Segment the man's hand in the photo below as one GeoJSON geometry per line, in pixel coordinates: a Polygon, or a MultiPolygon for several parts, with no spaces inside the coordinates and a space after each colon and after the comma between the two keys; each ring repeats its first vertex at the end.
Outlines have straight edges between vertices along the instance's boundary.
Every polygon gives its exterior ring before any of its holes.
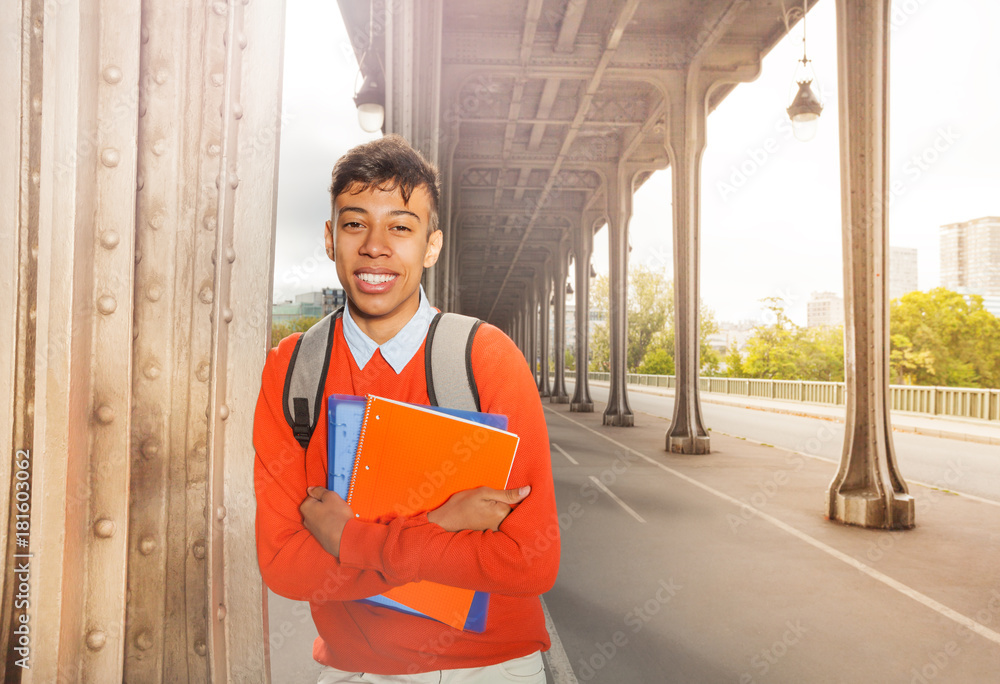
{"type": "Polygon", "coordinates": [[[335,492],[317,486],[308,488],[306,498],[300,506],[304,526],[317,540],[326,551],[334,556],[339,556],[339,548],[342,535],[347,521],[354,517],[354,513],[347,503],[335,492]]]}
{"type": "Polygon", "coordinates": [[[455,493],[446,502],[436,509],[428,513],[428,520],[451,532],[466,530],[482,531],[487,530],[497,531],[499,526],[512,509],[512,505],[516,504],[524,500],[530,492],[530,486],[524,486],[519,489],[497,490],[486,486],[455,493]]]}

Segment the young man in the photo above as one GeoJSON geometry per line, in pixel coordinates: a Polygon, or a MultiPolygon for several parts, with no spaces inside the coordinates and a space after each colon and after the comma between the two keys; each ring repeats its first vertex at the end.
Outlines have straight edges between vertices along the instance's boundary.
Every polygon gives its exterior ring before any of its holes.
{"type": "MultiPolygon", "coordinates": [[[[471,349],[471,362],[483,412],[506,414],[520,442],[506,491],[481,488],[458,493],[436,510],[383,523],[359,522],[339,495],[327,489],[326,421],[320,419],[305,455],[284,418],[282,398],[286,373],[297,336],[288,337],[268,354],[254,424],[258,558],[264,581],[276,594],[309,602],[319,635],[313,647],[314,658],[325,666],[319,682],[545,682],[540,652],[550,647],[539,596],[553,585],[559,565],[558,528],[546,427],[536,385],[520,351],[502,331],[484,322],[477,330],[471,349]],[[491,593],[487,626],[483,633],[464,632],[435,621],[355,601],[419,579],[491,593]]],[[[437,226],[438,193],[436,171],[399,136],[390,136],[349,150],[333,167],[332,220],[326,223],[326,247],[349,301],[336,326],[323,402],[329,394],[375,395],[428,405],[423,341],[435,312],[420,286],[421,273],[436,262],[444,238],[437,226]]]]}

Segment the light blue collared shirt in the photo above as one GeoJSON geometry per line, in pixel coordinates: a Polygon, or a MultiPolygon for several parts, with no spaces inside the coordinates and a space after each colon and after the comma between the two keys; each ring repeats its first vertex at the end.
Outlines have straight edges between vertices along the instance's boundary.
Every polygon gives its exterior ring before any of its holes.
{"type": "Polygon", "coordinates": [[[396,335],[381,345],[377,344],[361,330],[351,315],[349,306],[345,307],[343,318],[343,331],[351,353],[359,368],[363,369],[371,359],[376,350],[380,350],[383,357],[398,376],[421,347],[436,312],[428,303],[422,284],[419,288],[419,308],[413,316],[396,335]]]}

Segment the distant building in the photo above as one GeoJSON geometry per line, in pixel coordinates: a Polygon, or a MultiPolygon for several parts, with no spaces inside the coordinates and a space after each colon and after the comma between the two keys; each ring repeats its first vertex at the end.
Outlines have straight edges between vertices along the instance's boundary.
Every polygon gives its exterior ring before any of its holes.
{"type": "Polygon", "coordinates": [[[748,341],[754,335],[756,327],[761,324],[755,321],[746,320],[737,323],[727,322],[721,322],[719,325],[719,333],[715,334],[722,337],[715,339],[716,336],[710,336],[710,344],[718,350],[721,345],[723,354],[734,344],[740,352],[745,348],[748,341]]]}
{"type": "Polygon", "coordinates": [[[346,304],[346,292],[339,288],[324,288],[319,291],[300,294],[295,296],[295,301],[288,301],[272,304],[272,322],[282,323],[304,317],[311,317],[320,318],[331,313],[338,308],[346,304]]]}
{"type": "Polygon", "coordinates": [[[807,328],[842,325],[844,321],[844,299],[832,292],[813,292],[807,304],[807,328]]]}
{"type": "Polygon", "coordinates": [[[919,289],[918,278],[918,252],[917,248],[901,247],[890,247],[889,272],[889,299],[896,299],[908,293],[919,289]]]}
{"type": "Polygon", "coordinates": [[[940,241],[940,263],[941,285],[953,291],[971,294],[979,294],[985,297],[1000,297],[1000,217],[983,217],[969,221],[941,226],[940,241]]]}

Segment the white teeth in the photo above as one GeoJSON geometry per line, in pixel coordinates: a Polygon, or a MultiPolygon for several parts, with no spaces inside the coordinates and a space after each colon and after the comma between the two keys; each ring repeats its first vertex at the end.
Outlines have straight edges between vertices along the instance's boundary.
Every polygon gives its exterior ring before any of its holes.
{"type": "Polygon", "coordinates": [[[397,276],[393,274],[383,274],[361,273],[357,273],[358,278],[367,283],[376,284],[387,282],[394,279],[397,276]]]}

